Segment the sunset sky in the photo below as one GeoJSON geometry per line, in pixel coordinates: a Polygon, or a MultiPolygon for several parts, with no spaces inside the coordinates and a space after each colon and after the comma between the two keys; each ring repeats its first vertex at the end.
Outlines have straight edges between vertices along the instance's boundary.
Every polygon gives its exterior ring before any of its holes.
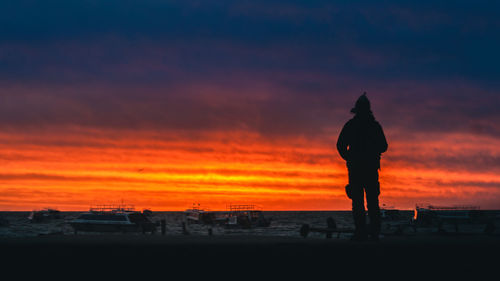
{"type": "Polygon", "coordinates": [[[349,210],[351,204],[344,191],[348,176],[345,165],[334,146],[344,123],[352,117],[350,110],[359,96],[366,91],[376,118],[383,127],[390,147],[382,157],[380,203],[403,209],[412,209],[416,203],[477,205],[484,209],[500,209],[500,2],[490,1],[277,1],[272,0],[198,1],[110,1],[16,1],[0,1],[0,210],[29,210],[46,207],[68,210],[87,210],[90,205],[123,202],[154,210],[184,210],[196,202],[209,209],[225,209],[227,204],[256,204],[266,210],[349,210]]]}

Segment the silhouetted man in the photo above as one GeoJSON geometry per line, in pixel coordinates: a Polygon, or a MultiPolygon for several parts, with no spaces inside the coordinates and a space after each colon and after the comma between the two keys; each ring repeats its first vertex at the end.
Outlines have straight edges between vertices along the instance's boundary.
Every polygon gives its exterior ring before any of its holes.
{"type": "Polygon", "coordinates": [[[366,193],[366,198],[370,223],[370,235],[373,240],[378,240],[381,225],[379,203],[378,198],[380,191],[378,170],[380,167],[380,155],[387,150],[388,146],[382,127],[375,119],[372,113],[369,101],[365,92],[356,102],[355,107],[350,111],[356,115],[345,124],[339,136],[337,143],[337,148],[340,155],[347,162],[349,184],[346,188],[347,193],[352,202],[352,208],[355,226],[355,232],[352,240],[365,240],[369,237],[366,225],[364,201],[364,193],[366,193]]]}

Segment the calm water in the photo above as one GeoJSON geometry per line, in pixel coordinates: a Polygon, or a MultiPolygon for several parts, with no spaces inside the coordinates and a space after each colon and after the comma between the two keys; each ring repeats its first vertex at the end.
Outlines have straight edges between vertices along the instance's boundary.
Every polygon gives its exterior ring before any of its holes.
{"type": "MultiPolygon", "coordinates": [[[[213,235],[242,235],[240,234],[275,236],[299,236],[299,229],[303,224],[307,224],[318,227],[325,227],[327,218],[332,217],[336,222],[338,227],[345,228],[353,228],[351,212],[345,211],[290,211],[276,212],[270,211],[264,213],[265,217],[272,219],[270,227],[247,229],[227,229],[222,226],[212,226],[213,235]]],[[[42,223],[32,223],[28,220],[29,212],[0,212],[1,216],[9,221],[9,226],[0,226],[0,236],[12,236],[16,237],[35,236],[46,234],[58,234],[73,235],[73,230],[68,222],[79,216],[80,212],[61,212],[62,218],[42,223]]],[[[165,218],[167,225],[167,235],[178,235],[182,234],[182,224],[184,221],[184,216],[183,212],[157,212],[153,214],[152,221],[158,221],[165,218]]],[[[187,228],[190,233],[194,235],[208,235],[209,226],[197,224],[188,224],[187,228]]],[[[311,233],[309,237],[324,237],[324,234],[319,234],[311,233]]],[[[405,212],[406,217],[411,218],[411,212],[405,212]]]]}
{"type": "MultiPolygon", "coordinates": [[[[353,228],[353,222],[351,212],[347,211],[284,211],[280,212],[269,211],[264,212],[265,218],[271,218],[272,220],[270,227],[247,229],[227,229],[222,226],[212,226],[213,235],[254,235],[299,237],[299,229],[304,224],[308,224],[314,227],[326,227],[326,222],[327,218],[331,217],[336,221],[338,228],[353,228]]],[[[29,212],[0,212],[0,216],[9,221],[9,226],[0,226],[0,236],[7,237],[19,237],[36,236],[50,234],[56,234],[73,235],[73,230],[68,222],[77,217],[81,212],[61,212],[62,218],[43,223],[32,223],[28,220],[29,212]]],[[[184,222],[184,216],[183,212],[156,212],[153,215],[152,221],[158,221],[165,218],[167,225],[167,235],[182,235],[182,222],[184,222]]],[[[389,226],[400,223],[408,223],[413,215],[413,211],[401,211],[402,218],[397,221],[384,221],[382,227],[382,233],[392,233],[395,231],[389,226]]],[[[194,235],[208,235],[209,226],[194,224],[188,224],[187,228],[190,233],[194,235]]],[[[481,232],[483,225],[479,225],[469,226],[465,225],[460,227],[462,231],[477,232],[481,232]]],[[[310,233],[309,238],[324,238],[326,234],[314,233],[310,233]]],[[[418,232],[429,232],[436,231],[435,227],[427,229],[418,229],[418,232]]],[[[345,234],[340,238],[348,238],[350,234],[345,234]]],[[[415,233],[409,228],[404,231],[411,233],[415,233]]],[[[454,231],[454,226],[448,226],[450,231],[454,231]]],[[[143,235],[141,234],[125,234],[128,235],[143,235]]],[[[124,235],[120,233],[115,235],[124,235]]]]}

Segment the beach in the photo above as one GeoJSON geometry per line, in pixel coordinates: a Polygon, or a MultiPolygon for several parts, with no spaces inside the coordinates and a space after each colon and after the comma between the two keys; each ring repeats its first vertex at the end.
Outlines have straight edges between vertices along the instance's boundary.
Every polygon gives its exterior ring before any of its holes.
{"type": "Polygon", "coordinates": [[[21,266],[46,273],[49,268],[59,273],[66,272],[80,272],[84,274],[103,273],[121,275],[128,273],[140,273],[152,276],[165,274],[198,275],[241,274],[254,277],[265,274],[276,274],[284,276],[310,273],[311,275],[330,272],[332,276],[343,274],[385,276],[396,274],[408,274],[408,276],[479,276],[496,272],[500,247],[500,237],[496,235],[429,235],[384,237],[378,242],[354,242],[344,239],[319,239],[255,236],[192,236],[124,235],[53,235],[17,238],[4,238],[0,243],[2,254],[2,266],[21,266]]]}
{"type": "MultiPolygon", "coordinates": [[[[212,228],[212,235],[207,231],[210,227],[199,225],[187,225],[189,235],[183,235],[181,226],[182,212],[156,212],[155,219],[167,218],[167,230],[164,236],[158,232],[154,234],[130,233],[90,233],[74,234],[65,219],[39,224],[28,224],[25,213],[4,213],[4,217],[9,217],[12,225],[3,228],[0,238],[1,264],[6,270],[21,267],[15,274],[25,274],[73,276],[77,272],[83,276],[101,274],[115,276],[126,276],[133,274],[155,278],[159,276],[182,276],[190,281],[193,276],[239,277],[243,276],[256,278],[273,275],[292,278],[299,274],[306,277],[317,276],[355,276],[393,278],[451,276],[461,277],[470,276],[474,278],[496,274],[498,260],[497,255],[500,251],[500,236],[497,229],[488,235],[482,231],[484,225],[471,226],[461,225],[459,232],[455,232],[454,225],[445,226],[446,232],[439,232],[435,227],[414,229],[406,228],[400,234],[388,226],[395,221],[385,221],[380,241],[350,242],[350,233],[334,234],[329,240],[324,233],[310,233],[306,238],[300,235],[300,226],[305,223],[318,227],[326,227],[325,218],[334,217],[340,229],[352,225],[349,212],[265,212],[274,219],[269,228],[239,229],[212,228]]],[[[65,218],[74,218],[78,213],[64,213],[65,218]]],[[[403,223],[411,213],[407,211],[399,223],[403,223]]]]}

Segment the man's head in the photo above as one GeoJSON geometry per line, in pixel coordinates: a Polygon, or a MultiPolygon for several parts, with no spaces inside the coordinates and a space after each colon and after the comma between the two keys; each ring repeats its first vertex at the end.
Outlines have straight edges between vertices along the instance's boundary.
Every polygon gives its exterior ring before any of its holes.
{"type": "Polygon", "coordinates": [[[371,113],[371,109],[370,102],[366,96],[366,91],[364,94],[359,97],[355,104],[355,107],[351,109],[351,112],[356,114],[371,113]]]}

